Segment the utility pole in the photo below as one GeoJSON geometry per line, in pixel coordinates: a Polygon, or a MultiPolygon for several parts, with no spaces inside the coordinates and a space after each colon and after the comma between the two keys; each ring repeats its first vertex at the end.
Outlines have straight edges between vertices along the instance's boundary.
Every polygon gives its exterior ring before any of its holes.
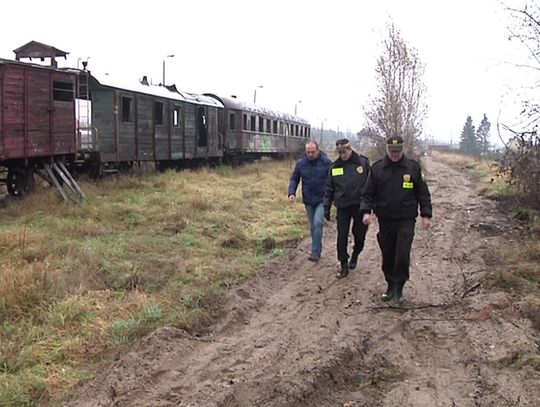
{"type": "Polygon", "coordinates": [[[254,93],[253,104],[256,104],[257,90],[257,88],[263,88],[263,85],[259,85],[254,89],[254,93]]]}
{"type": "Polygon", "coordinates": [[[303,102],[301,101],[303,100],[298,100],[296,104],[295,103],[294,113],[295,117],[297,114],[297,105],[303,102]]]}

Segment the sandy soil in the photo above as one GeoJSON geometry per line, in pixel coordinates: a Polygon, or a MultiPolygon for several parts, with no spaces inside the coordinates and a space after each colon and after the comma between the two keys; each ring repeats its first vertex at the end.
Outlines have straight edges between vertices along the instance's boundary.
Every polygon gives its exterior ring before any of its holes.
{"type": "Polygon", "coordinates": [[[179,406],[187,407],[318,406],[324,407],[421,406],[540,406],[540,374],[529,367],[515,368],[520,355],[538,352],[539,334],[521,314],[506,293],[486,292],[480,283],[482,274],[491,272],[484,255],[491,239],[512,239],[515,227],[490,201],[477,196],[472,183],[462,174],[444,164],[427,159],[426,173],[434,204],[433,228],[426,232],[417,227],[412,257],[411,279],[405,288],[404,308],[391,307],[378,299],[385,287],[375,235],[378,225],[371,226],[359,265],[346,280],[334,278],[338,265],[335,253],[335,221],[326,227],[323,257],[317,265],[307,261],[309,241],[303,241],[279,260],[269,264],[253,279],[230,291],[222,319],[203,336],[193,336],[173,328],[163,328],[148,336],[132,351],[91,382],[80,388],[64,406],[179,406]]]}

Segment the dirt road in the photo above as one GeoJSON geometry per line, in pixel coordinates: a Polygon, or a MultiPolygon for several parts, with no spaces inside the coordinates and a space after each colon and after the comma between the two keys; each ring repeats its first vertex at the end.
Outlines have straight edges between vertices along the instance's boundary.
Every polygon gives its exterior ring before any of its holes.
{"type": "Polygon", "coordinates": [[[370,228],[359,266],[347,279],[337,281],[334,277],[338,264],[335,258],[335,222],[325,228],[325,247],[321,261],[317,265],[307,261],[309,242],[304,241],[284,257],[270,264],[254,279],[231,291],[223,318],[205,337],[194,337],[174,328],[163,328],[149,336],[134,350],[89,384],[79,389],[75,398],[64,404],[71,406],[179,406],[187,407],[302,406],[427,406],[540,406],[539,373],[529,368],[517,369],[514,363],[521,355],[537,351],[539,335],[532,330],[528,320],[520,318],[507,294],[486,292],[478,283],[482,274],[491,271],[482,258],[489,240],[511,235],[512,223],[502,217],[492,202],[477,196],[471,182],[462,174],[441,163],[428,160],[425,173],[432,193],[435,217],[431,231],[417,230],[413,247],[411,279],[405,288],[406,303],[403,309],[390,308],[377,297],[385,287],[380,266],[380,253],[375,241],[376,225],[370,228]]]}

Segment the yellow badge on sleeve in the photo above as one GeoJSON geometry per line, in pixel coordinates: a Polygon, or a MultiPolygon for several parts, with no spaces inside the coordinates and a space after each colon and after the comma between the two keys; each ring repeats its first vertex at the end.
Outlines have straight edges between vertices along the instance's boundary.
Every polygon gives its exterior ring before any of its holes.
{"type": "Polygon", "coordinates": [[[356,171],[360,174],[361,174],[365,171],[364,170],[362,166],[358,166],[356,169],[356,171]]]}
{"type": "Polygon", "coordinates": [[[413,182],[403,182],[403,188],[406,189],[413,189],[413,182]]]}
{"type": "Polygon", "coordinates": [[[343,167],[338,167],[336,168],[332,168],[332,176],[340,176],[344,175],[344,171],[343,167]]]}

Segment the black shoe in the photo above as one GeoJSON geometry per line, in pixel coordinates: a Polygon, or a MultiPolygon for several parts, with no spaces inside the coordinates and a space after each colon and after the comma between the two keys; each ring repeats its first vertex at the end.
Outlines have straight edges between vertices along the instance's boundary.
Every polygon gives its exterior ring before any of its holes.
{"type": "Polygon", "coordinates": [[[384,301],[390,301],[394,296],[394,285],[392,282],[388,282],[388,286],[386,291],[385,292],[381,294],[381,300],[384,301]]]}
{"type": "Polygon", "coordinates": [[[405,282],[399,282],[395,284],[393,288],[393,296],[398,306],[402,305],[404,301],[403,296],[403,289],[405,282]]]}
{"type": "Polygon", "coordinates": [[[357,265],[358,259],[358,255],[354,255],[354,252],[349,262],[349,264],[348,266],[350,270],[355,269],[357,265]]]}
{"type": "Polygon", "coordinates": [[[320,254],[315,253],[311,253],[309,257],[308,258],[309,261],[318,262],[320,259],[320,254]]]}
{"type": "Polygon", "coordinates": [[[349,273],[348,263],[346,262],[342,262],[341,265],[341,267],[336,276],[336,278],[341,279],[347,277],[349,273]]]}

